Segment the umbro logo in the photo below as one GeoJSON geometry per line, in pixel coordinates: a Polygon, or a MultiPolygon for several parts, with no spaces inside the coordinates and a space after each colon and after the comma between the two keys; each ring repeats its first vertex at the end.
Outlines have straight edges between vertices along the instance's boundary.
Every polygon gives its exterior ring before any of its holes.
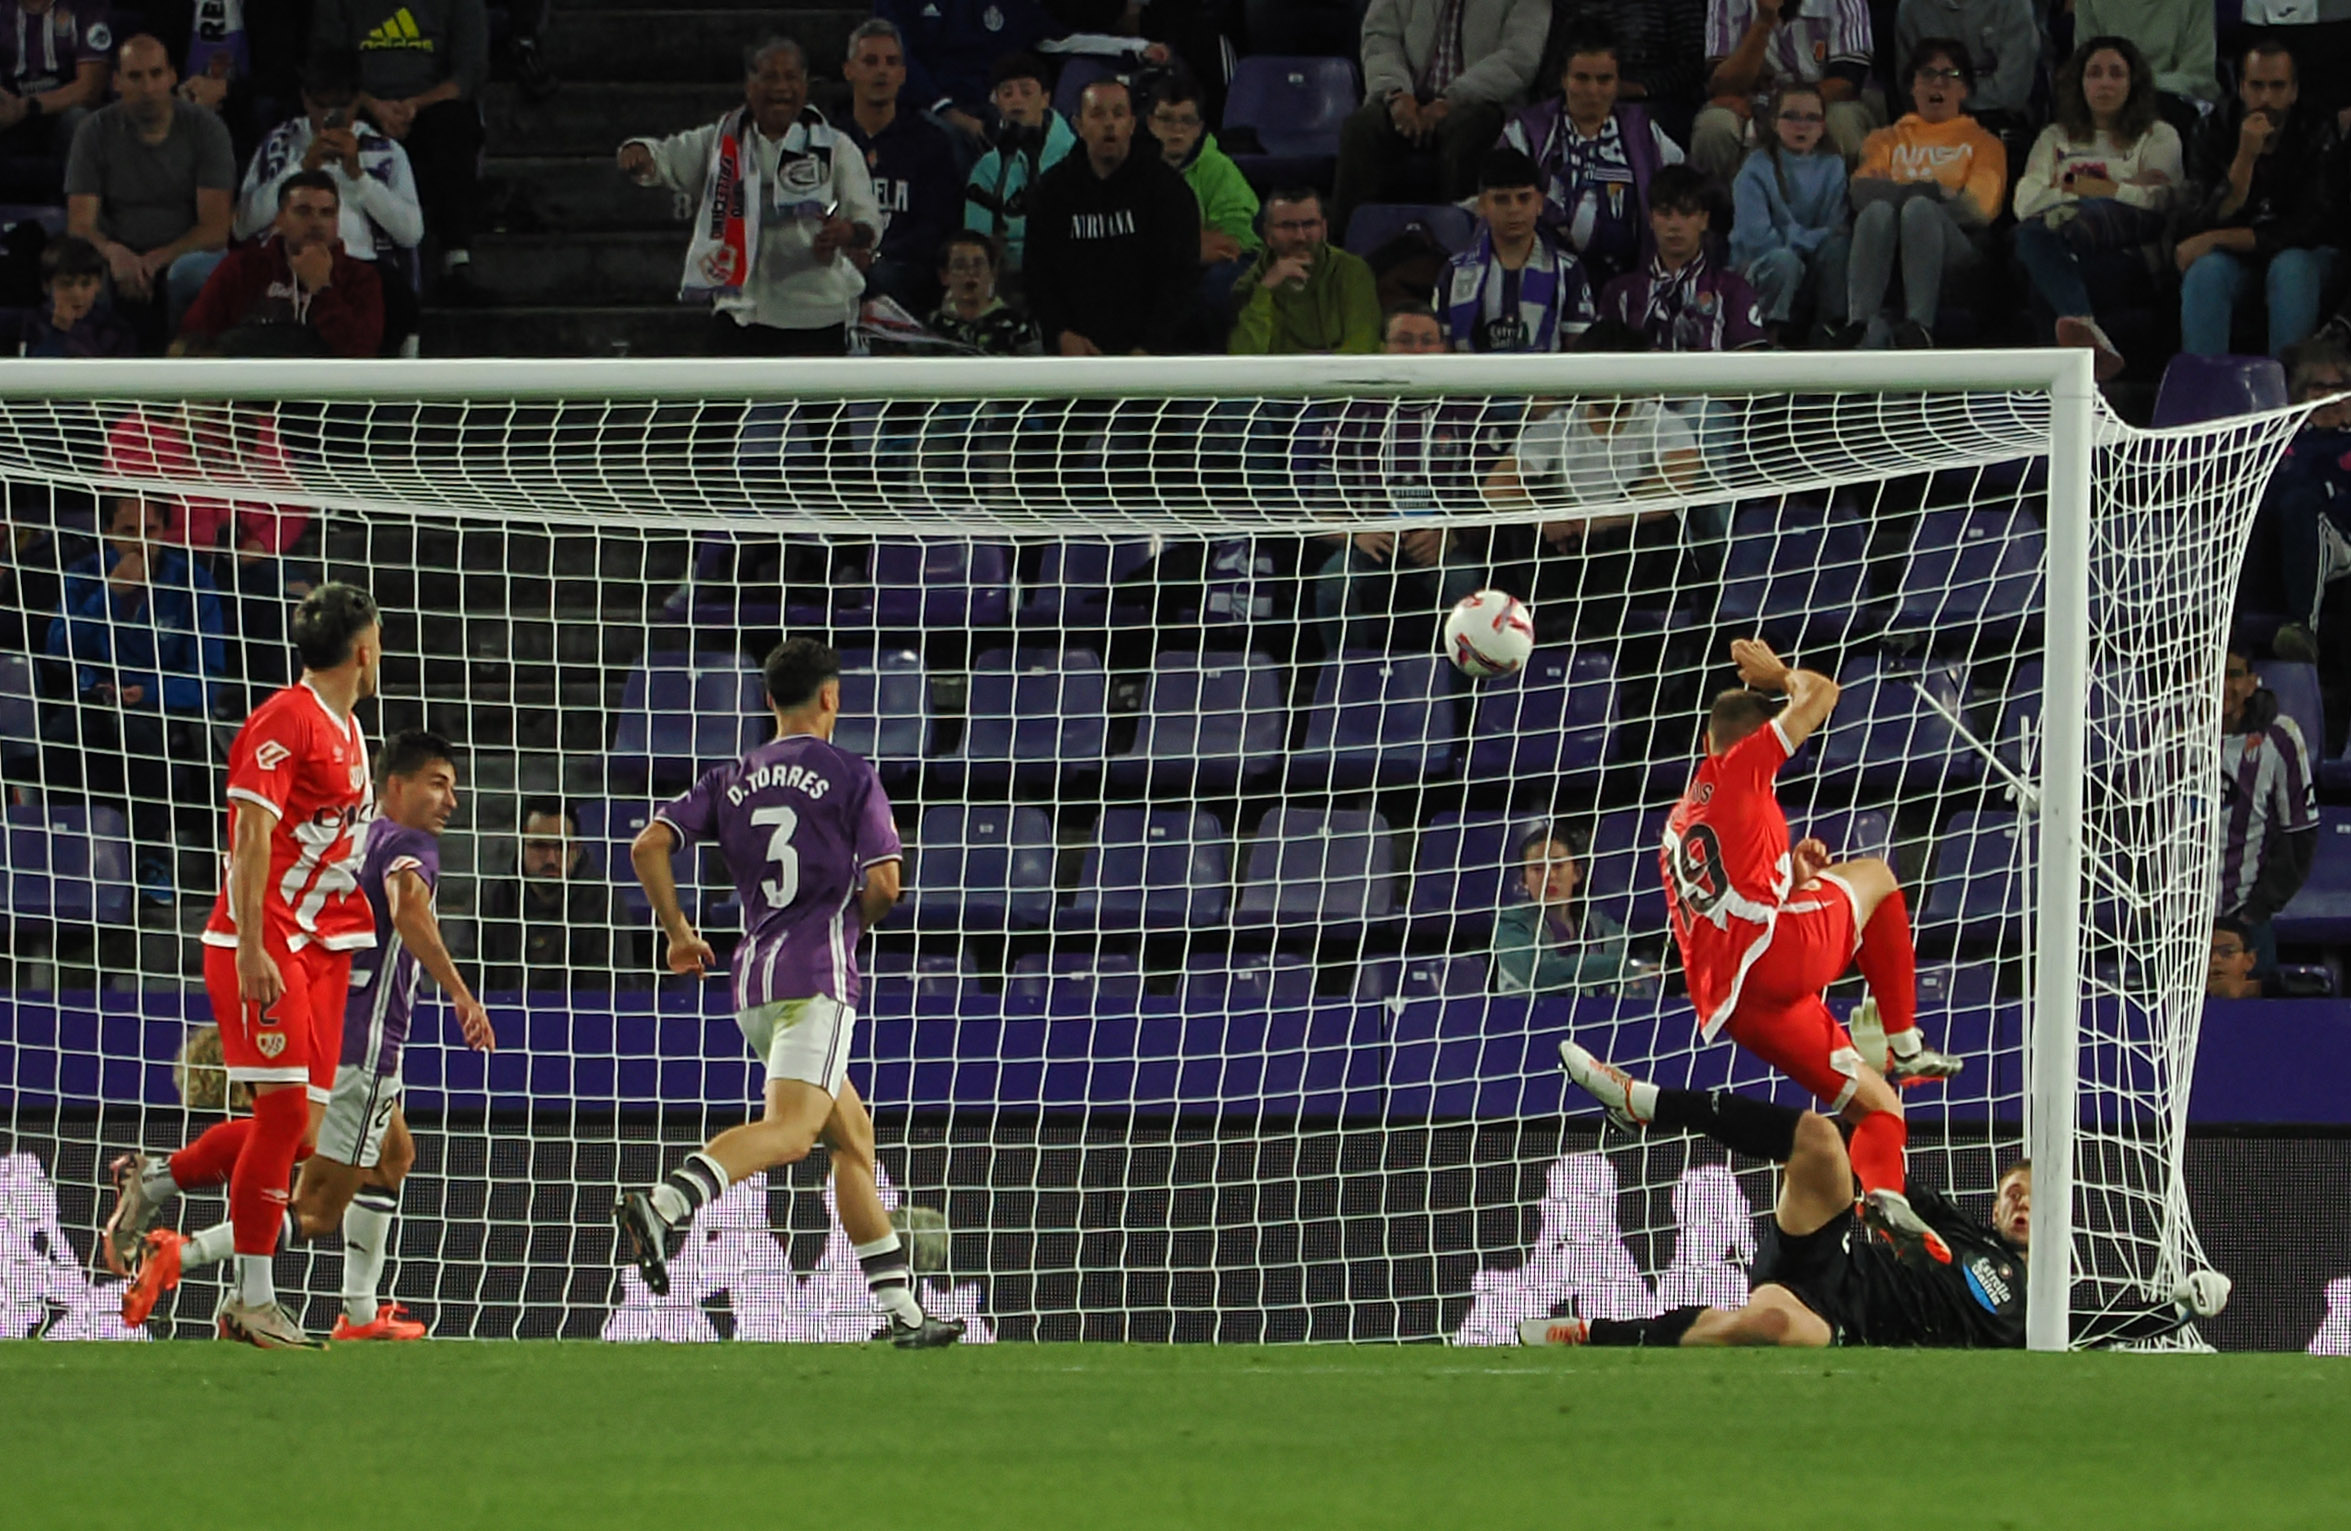
{"type": "Polygon", "coordinates": [[[255,761],[257,768],[264,771],[270,771],[282,764],[291,756],[291,750],[287,745],[274,741],[266,741],[257,747],[255,761]]]}
{"type": "Polygon", "coordinates": [[[361,41],[360,48],[364,51],[394,49],[433,52],[437,46],[433,40],[423,37],[410,9],[403,5],[397,12],[369,32],[361,41]]]}

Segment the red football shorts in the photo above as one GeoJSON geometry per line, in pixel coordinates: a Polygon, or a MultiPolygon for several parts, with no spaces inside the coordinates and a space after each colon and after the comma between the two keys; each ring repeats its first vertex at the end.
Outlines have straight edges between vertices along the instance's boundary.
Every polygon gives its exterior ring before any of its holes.
{"type": "Polygon", "coordinates": [[[1746,973],[1737,1006],[1726,1028],[1732,1040],[1811,1092],[1833,1112],[1842,1109],[1856,1088],[1862,1061],[1847,1032],[1822,1003],[1821,991],[1847,971],[1857,947],[1857,928],[1851,892],[1837,879],[1825,876],[1795,893],[1782,907],[1767,948],[1746,973]]]}
{"type": "Polygon", "coordinates": [[[314,944],[294,953],[272,938],[267,947],[285,982],[285,992],[267,1011],[241,1000],[234,948],[206,945],[204,952],[206,990],[219,1025],[224,1061],[232,1081],[306,1083],[310,1100],[327,1101],[339,1063],[352,960],[351,952],[331,952],[314,944]]]}

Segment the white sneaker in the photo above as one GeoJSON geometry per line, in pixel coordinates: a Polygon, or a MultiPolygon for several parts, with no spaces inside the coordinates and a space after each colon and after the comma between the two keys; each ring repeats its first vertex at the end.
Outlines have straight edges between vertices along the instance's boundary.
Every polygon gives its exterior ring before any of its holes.
{"type": "Polygon", "coordinates": [[[327,1342],[311,1336],[278,1304],[251,1306],[233,1299],[222,1304],[216,1320],[220,1338],[239,1341],[261,1348],[286,1348],[324,1350],[327,1342]]]}
{"type": "Polygon", "coordinates": [[[1563,1066],[1577,1084],[1605,1107],[1612,1121],[1629,1131],[1641,1130],[1649,1124],[1634,1111],[1632,1090],[1637,1081],[1626,1072],[1599,1058],[1571,1040],[1563,1040],[1558,1047],[1563,1066]]]}
{"type": "Polygon", "coordinates": [[[1555,1318],[1534,1318],[1521,1321],[1518,1326],[1520,1344],[1528,1346],[1545,1345],[1581,1346],[1589,1343],[1589,1327],[1587,1321],[1579,1317],[1570,1316],[1555,1318]]]}

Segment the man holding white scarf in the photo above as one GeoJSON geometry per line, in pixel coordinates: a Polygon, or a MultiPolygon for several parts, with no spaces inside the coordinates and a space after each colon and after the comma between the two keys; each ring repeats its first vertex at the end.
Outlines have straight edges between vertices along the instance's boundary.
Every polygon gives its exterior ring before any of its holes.
{"type": "Polygon", "coordinates": [[[708,301],[715,307],[714,350],[725,355],[837,356],[845,353],[848,327],[857,317],[865,276],[844,252],[874,245],[882,222],[862,153],[807,102],[807,60],[798,42],[777,35],[746,51],[745,105],[715,123],[660,139],[632,138],[619,147],[619,167],[642,185],[661,185],[699,199],[679,297],[685,301],[708,301]]]}

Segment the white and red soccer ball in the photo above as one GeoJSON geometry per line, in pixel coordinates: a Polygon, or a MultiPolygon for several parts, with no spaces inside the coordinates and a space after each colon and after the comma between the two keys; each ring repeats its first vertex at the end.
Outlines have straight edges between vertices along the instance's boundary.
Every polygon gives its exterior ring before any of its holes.
{"type": "Polygon", "coordinates": [[[1521,600],[1505,592],[1489,589],[1473,593],[1456,604],[1445,621],[1443,638],[1446,655],[1463,672],[1479,680],[1518,673],[1532,654],[1536,639],[1530,610],[1521,600]]]}

